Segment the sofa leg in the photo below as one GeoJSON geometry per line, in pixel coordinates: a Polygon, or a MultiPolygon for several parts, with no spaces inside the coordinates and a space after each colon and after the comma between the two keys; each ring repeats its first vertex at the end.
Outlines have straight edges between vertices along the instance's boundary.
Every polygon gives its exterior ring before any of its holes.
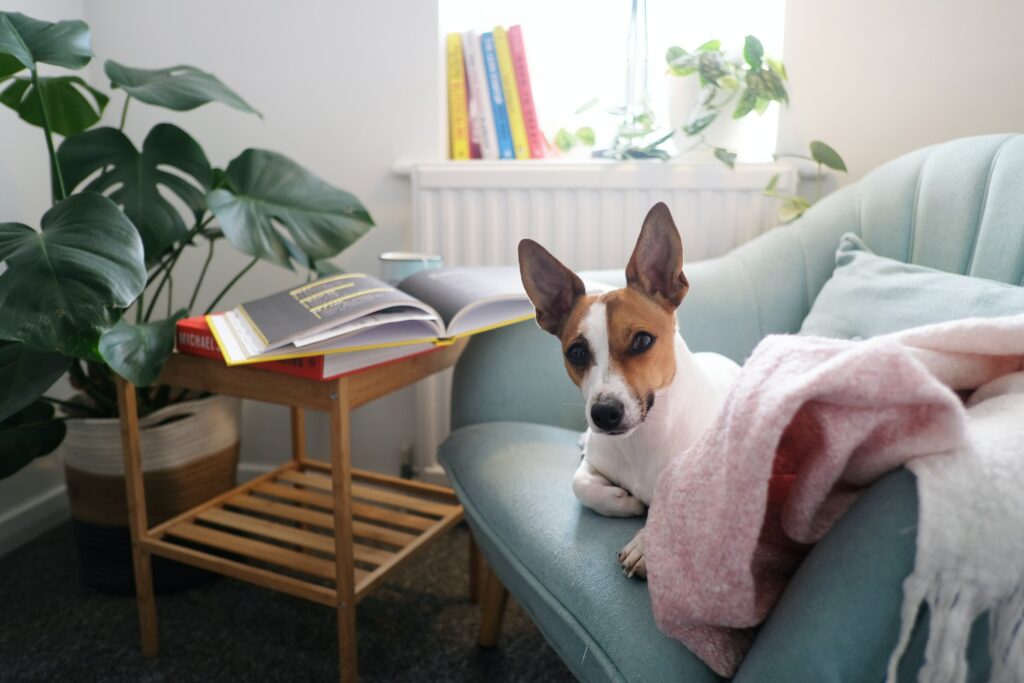
{"type": "Polygon", "coordinates": [[[480,604],[482,564],[482,556],[471,532],[469,538],[469,576],[470,584],[469,589],[471,604],[480,604]]]}
{"type": "Polygon", "coordinates": [[[493,570],[486,571],[481,601],[481,623],[478,644],[483,647],[493,647],[497,644],[504,612],[508,598],[508,591],[502,584],[493,570]]]}

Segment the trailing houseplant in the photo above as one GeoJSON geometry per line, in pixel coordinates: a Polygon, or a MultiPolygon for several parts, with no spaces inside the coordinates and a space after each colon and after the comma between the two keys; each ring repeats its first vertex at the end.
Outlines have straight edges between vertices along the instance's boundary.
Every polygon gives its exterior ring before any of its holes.
{"type": "Polygon", "coordinates": [[[374,225],[368,212],[354,196],[330,185],[285,156],[268,150],[246,149],[223,168],[213,167],[199,143],[181,128],[165,122],[153,127],[138,147],[123,131],[131,101],[183,112],[217,101],[246,114],[258,114],[244,99],[211,74],[189,66],[142,70],[107,60],[103,68],[113,90],[123,97],[119,128],[97,127],[110,98],[75,74],[93,59],[89,28],[83,21],[43,22],[18,13],[0,12],[0,102],[29,124],[41,129],[51,172],[54,204],[42,215],[39,230],[19,223],[0,223],[0,447],[0,478],[9,476],[39,456],[52,452],[64,438],[67,420],[76,417],[115,417],[114,372],[138,385],[140,412],[146,414],[186,398],[154,383],[173,346],[174,322],[193,311],[218,243],[225,242],[252,259],[212,300],[211,310],[235,283],[260,261],[318,274],[334,269],[329,261],[374,225]],[[173,276],[181,255],[189,248],[205,249],[205,262],[188,302],[173,302],[173,276]],[[79,395],[68,402],[45,394],[66,373],[79,395]],[[60,67],[69,73],[53,76],[40,75],[39,64],[60,67]]]}

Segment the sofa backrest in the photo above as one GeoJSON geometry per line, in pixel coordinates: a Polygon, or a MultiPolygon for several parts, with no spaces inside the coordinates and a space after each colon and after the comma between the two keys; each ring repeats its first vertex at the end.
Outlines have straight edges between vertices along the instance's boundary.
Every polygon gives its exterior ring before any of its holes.
{"type": "MultiPolygon", "coordinates": [[[[814,300],[834,269],[834,255],[843,232],[857,233],[876,254],[952,272],[1024,285],[1024,135],[1007,134],[965,138],[921,149],[881,166],[855,184],[827,196],[794,223],[776,228],[723,257],[685,266],[692,287],[680,310],[680,328],[693,351],[716,350],[741,362],[767,333],[797,333],[814,300]]],[[[557,342],[529,322],[475,337],[456,368],[453,395],[452,428],[484,421],[518,420],[576,428],[585,428],[580,392],[567,380],[557,342]]],[[[620,285],[623,274],[611,271],[590,276],[620,285]]]]}

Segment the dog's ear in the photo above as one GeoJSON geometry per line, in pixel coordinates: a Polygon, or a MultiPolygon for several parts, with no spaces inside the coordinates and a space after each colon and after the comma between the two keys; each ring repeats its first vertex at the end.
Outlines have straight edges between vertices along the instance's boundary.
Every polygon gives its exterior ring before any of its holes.
{"type": "Polygon", "coordinates": [[[529,297],[536,309],[538,326],[558,337],[578,298],[585,294],[585,287],[580,279],[539,244],[529,239],[522,239],[519,244],[518,252],[522,281],[529,297]]]}
{"type": "Polygon", "coordinates": [[[688,290],[688,282],[682,271],[683,259],[683,248],[681,239],[667,206],[661,201],[652,207],[644,220],[637,243],[625,271],[628,286],[638,290],[663,305],[674,309],[679,306],[688,290]]]}

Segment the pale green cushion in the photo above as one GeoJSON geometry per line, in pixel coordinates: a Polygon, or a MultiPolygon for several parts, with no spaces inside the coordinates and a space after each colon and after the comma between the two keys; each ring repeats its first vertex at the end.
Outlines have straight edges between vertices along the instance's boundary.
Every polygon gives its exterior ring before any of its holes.
{"type": "Polygon", "coordinates": [[[993,317],[1024,313],[1024,288],[991,280],[949,273],[876,255],[853,233],[842,235],[836,255],[836,266],[833,276],[825,284],[800,328],[801,334],[838,338],[867,338],[923,325],[971,317],[993,317]]]}

